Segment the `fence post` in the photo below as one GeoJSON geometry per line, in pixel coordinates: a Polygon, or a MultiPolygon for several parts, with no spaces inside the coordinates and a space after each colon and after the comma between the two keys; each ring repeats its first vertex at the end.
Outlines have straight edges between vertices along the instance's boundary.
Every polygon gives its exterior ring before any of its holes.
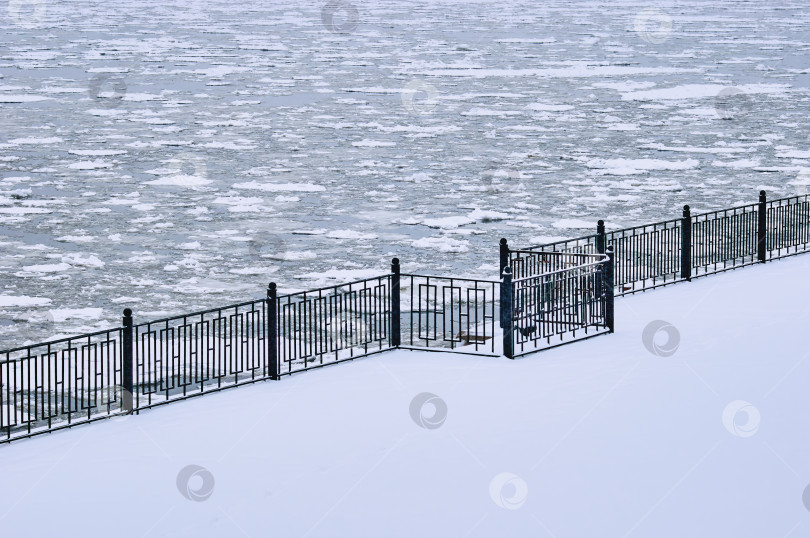
{"type": "Polygon", "coordinates": [[[606,248],[606,252],[608,259],[603,276],[605,280],[604,284],[605,290],[605,321],[610,333],[613,333],[615,329],[614,316],[614,287],[615,265],[615,257],[613,244],[606,248]]]}
{"type": "Polygon", "coordinates": [[[270,283],[267,290],[267,346],[269,369],[269,377],[274,380],[280,379],[278,355],[278,329],[277,316],[278,310],[277,291],[277,287],[276,283],[270,283]]]}
{"type": "Polygon", "coordinates": [[[759,194],[758,215],[758,225],[757,238],[758,236],[757,251],[758,260],[761,264],[766,262],[767,245],[766,241],[767,227],[767,202],[766,191],[761,190],[759,194]]]}
{"type": "Polygon", "coordinates": [[[514,354],[513,343],[513,295],[512,272],[511,268],[507,266],[503,270],[502,274],[500,304],[501,311],[501,325],[503,329],[503,352],[506,357],[512,359],[514,354]]]}
{"type": "Polygon", "coordinates": [[[400,260],[397,258],[393,258],[391,268],[392,273],[391,280],[391,326],[390,345],[393,347],[399,347],[401,344],[401,295],[400,269],[400,260]]]}
{"type": "Polygon", "coordinates": [[[604,221],[600,219],[597,223],[597,227],[596,244],[597,253],[601,254],[605,254],[606,240],[606,235],[604,221]]]}
{"type": "Polygon", "coordinates": [[[133,369],[134,363],[133,340],[133,326],[132,309],[126,308],[123,312],[122,354],[122,411],[126,414],[131,414],[133,411],[133,369]]]}
{"type": "Polygon", "coordinates": [[[683,209],[683,215],[681,225],[681,279],[691,281],[691,270],[692,266],[691,253],[691,245],[692,227],[691,214],[689,205],[685,205],[683,209]]]}
{"type": "Polygon", "coordinates": [[[501,237],[500,242],[500,266],[499,271],[502,275],[504,270],[509,264],[509,249],[507,239],[501,237]]]}
{"type": "MultiPolygon", "coordinates": [[[[501,237],[499,245],[500,249],[499,266],[499,273],[502,279],[502,276],[506,267],[509,267],[509,248],[508,244],[507,239],[501,237]]],[[[499,320],[499,324],[502,329],[504,327],[503,322],[503,316],[501,316],[499,320]]],[[[503,281],[501,281],[501,291],[502,297],[504,292],[503,287],[503,281]]]]}

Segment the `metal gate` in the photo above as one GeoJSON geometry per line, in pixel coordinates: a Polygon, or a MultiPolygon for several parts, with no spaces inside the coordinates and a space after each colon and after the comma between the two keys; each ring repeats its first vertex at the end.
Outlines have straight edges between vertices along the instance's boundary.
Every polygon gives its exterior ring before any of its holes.
{"type": "Polygon", "coordinates": [[[613,253],[611,247],[606,254],[530,251],[510,251],[509,265],[503,272],[501,299],[504,356],[512,358],[613,331],[613,253]]]}

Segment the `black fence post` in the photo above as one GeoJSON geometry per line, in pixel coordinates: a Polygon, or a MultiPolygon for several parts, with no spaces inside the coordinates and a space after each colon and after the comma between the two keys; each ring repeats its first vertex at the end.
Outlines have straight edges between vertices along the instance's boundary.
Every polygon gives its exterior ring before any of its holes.
{"type": "Polygon", "coordinates": [[[603,220],[599,220],[597,224],[596,247],[597,253],[601,254],[605,254],[606,242],[606,235],[605,228],[603,220]]]}
{"type": "Polygon", "coordinates": [[[757,238],[758,236],[757,251],[758,260],[761,264],[766,262],[767,246],[766,238],[767,230],[767,202],[766,191],[761,190],[759,194],[758,215],[758,225],[757,238]]]}
{"type": "Polygon", "coordinates": [[[506,357],[512,359],[514,355],[513,342],[513,294],[512,271],[508,266],[503,269],[502,275],[500,304],[501,312],[501,325],[503,329],[503,352],[506,357]]]}
{"type": "Polygon", "coordinates": [[[392,273],[391,280],[391,326],[390,345],[393,347],[399,347],[401,344],[401,293],[400,270],[400,260],[397,258],[393,258],[391,268],[392,273]]]}
{"type": "Polygon", "coordinates": [[[269,377],[274,380],[280,379],[278,355],[278,330],[277,315],[278,311],[277,290],[277,285],[274,283],[270,283],[267,290],[267,349],[269,369],[269,377]]]}
{"type": "Polygon", "coordinates": [[[615,268],[615,257],[613,244],[606,248],[606,252],[608,259],[603,275],[605,280],[604,284],[605,290],[605,321],[610,333],[613,333],[615,329],[614,316],[614,290],[615,268]]]}
{"type": "Polygon", "coordinates": [[[122,412],[130,415],[133,411],[133,370],[134,363],[133,340],[133,326],[132,309],[126,308],[123,312],[122,354],[122,412]]]}
{"type": "Polygon", "coordinates": [[[683,209],[683,215],[681,225],[681,279],[691,281],[692,258],[691,260],[692,228],[691,214],[689,205],[685,205],[683,209]]]}
{"type": "MultiPolygon", "coordinates": [[[[508,244],[507,239],[501,237],[499,245],[500,246],[499,269],[499,274],[502,278],[505,268],[509,267],[509,248],[508,244]]],[[[503,296],[504,292],[503,281],[501,281],[501,295],[503,296]]],[[[503,315],[499,320],[500,327],[503,328],[503,315]]]]}
{"type": "Polygon", "coordinates": [[[509,249],[507,239],[503,238],[500,241],[500,264],[499,271],[502,275],[504,270],[509,264],[509,249]]]}

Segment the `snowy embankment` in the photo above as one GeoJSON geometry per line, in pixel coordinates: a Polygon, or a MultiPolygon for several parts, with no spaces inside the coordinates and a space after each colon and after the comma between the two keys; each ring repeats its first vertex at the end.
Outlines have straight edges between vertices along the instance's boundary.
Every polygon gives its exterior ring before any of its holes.
{"type": "Polygon", "coordinates": [[[206,396],[154,410],[0,447],[0,523],[4,536],[82,535],[89,536],[546,536],[561,537],[806,536],[810,534],[810,499],[802,494],[810,481],[810,403],[807,329],[810,322],[810,256],[800,256],[617,300],[617,333],[513,361],[422,352],[392,352],[317,371],[206,396]],[[642,335],[661,326],[655,339],[642,335]]]}

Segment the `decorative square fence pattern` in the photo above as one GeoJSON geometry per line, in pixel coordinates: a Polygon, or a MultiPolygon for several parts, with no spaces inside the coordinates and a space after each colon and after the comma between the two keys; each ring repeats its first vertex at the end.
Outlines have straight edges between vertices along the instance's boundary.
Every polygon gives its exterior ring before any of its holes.
{"type": "Polygon", "coordinates": [[[122,326],[84,335],[0,351],[0,443],[23,438],[253,382],[272,379],[397,348],[513,357],[614,331],[613,297],[808,251],[810,247],[810,195],[767,201],[763,191],[758,203],[693,215],[686,205],[681,218],[608,232],[599,220],[595,234],[522,250],[510,250],[505,239],[500,242],[500,281],[403,274],[395,258],[389,275],[280,296],[272,283],[266,298],[134,325],[130,309],[125,310],[122,326]]]}

